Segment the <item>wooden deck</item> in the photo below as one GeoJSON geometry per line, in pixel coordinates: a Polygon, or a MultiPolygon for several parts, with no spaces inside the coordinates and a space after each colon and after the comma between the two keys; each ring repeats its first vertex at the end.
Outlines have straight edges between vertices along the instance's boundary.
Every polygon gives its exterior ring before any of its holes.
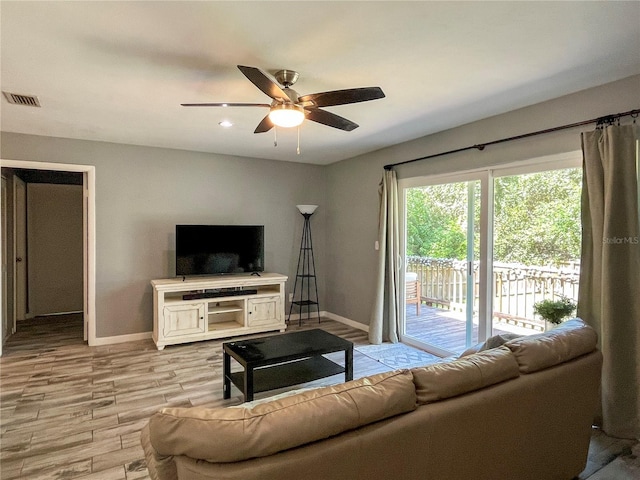
{"type": "MultiPolygon", "coordinates": [[[[466,349],[466,323],[462,313],[429,306],[422,304],[420,310],[420,315],[416,315],[416,304],[407,304],[406,309],[406,334],[421,342],[430,344],[455,353],[460,353],[466,349]]],[[[493,335],[505,333],[515,333],[526,335],[539,333],[529,328],[524,328],[502,322],[494,324],[493,335]]],[[[478,326],[474,321],[471,345],[478,344],[478,326]]]]}

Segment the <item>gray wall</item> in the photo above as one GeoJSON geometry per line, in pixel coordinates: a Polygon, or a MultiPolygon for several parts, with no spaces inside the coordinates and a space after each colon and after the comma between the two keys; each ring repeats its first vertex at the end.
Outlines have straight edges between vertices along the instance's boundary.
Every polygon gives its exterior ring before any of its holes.
{"type": "MultiPolygon", "coordinates": [[[[378,186],[382,176],[384,165],[490,141],[640,108],[640,75],[493,117],[330,165],[326,172],[328,208],[326,239],[327,243],[327,277],[325,310],[368,326],[374,299],[377,252],[373,248],[378,236],[378,186]]],[[[424,161],[397,168],[398,178],[407,178],[467,170],[580,150],[580,132],[594,129],[592,125],[489,147],[482,152],[475,150],[424,161]]]]}
{"type": "Polygon", "coordinates": [[[97,338],[152,331],[152,291],[149,283],[151,279],[175,276],[175,227],[176,223],[229,224],[265,224],[265,270],[290,275],[287,291],[292,291],[303,218],[295,208],[295,204],[319,204],[320,208],[312,219],[321,304],[324,304],[324,227],[326,212],[324,169],[318,166],[155,148],[17,134],[2,132],[0,157],[7,159],[90,165],[96,166],[96,275],[96,322],[97,338]]]}
{"type": "MultiPolygon", "coordinates": [[[[303,219],[294,207],[301,202],[321,205],[312,220],[322,310],[368,325],[374,297],[378,211],[378,185],[386,164],[640,107],[640,75],[501,115],[323,167],[191,152],[5,133],[1,137],[1,158],[96,165],[97,241],[97,336],[102,337],[149,331],[152,327],[152,313],[150,279],[174,276],[174,224],[179,223],[213,223],[264,224],[266,233],[266,269],[290,275],[288,291],[292,290],[303,219]]],[[[400,178],[464,170],[572,151],[580,150],[580,132],[594,127],[584,127],[487,148],[484,152],[471,151],[398,168],[400,178]]]]}

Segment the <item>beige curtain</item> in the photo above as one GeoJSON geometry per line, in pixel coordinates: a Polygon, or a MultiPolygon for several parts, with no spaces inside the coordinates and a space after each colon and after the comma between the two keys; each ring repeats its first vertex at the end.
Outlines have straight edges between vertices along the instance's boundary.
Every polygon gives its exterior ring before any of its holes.
{"type": "Polygon", "coordinates": [[[377,279],[374,306],[369,327],[369,341],[373,344],[379,344],[385,341],[398,342],[398,325],[402,303],[400,296],[400,288],[399,277],[401,261],[401,254],[399,246],[399,237],[398,190],[396,173],[392,170],[385,170],[379,189],[380,200],[379,217],[379,233],[378,238],[379,246],[377,279]]]}
{"type": "Polygon", "coordinates": [[[577,314],[599,332],[599,345],[604,356],[602,386],[602,428],[609,435],[622,438],[640,438],[640,230],[638,164],[638,128],[634,125],[609,127],[582,134],[584,177],[582,200],[582,224],[583,228],[581,272],[577,314]]]}

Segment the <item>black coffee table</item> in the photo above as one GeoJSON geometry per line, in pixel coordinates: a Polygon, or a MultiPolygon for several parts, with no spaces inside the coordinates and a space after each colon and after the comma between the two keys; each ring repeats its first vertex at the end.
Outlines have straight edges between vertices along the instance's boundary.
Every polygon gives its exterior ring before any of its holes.
{"type": "Polygon", "coordinates": [[[223,360],[224,374],[223,395],[226,400],[231,396],[231,382],[243,392],[245,402],[252,401],[255,393],[266,391],[316,380],[345,372],[345,381],[353,380],[353,343],[319,329],[309,330],[238,341],[223,343],[223,360]],[[339,365],[322,355],[340,351],[345,351],[345,368],[339,365]],[[231,356],[244,367],[244,371],[231,373],[231,356]]]}

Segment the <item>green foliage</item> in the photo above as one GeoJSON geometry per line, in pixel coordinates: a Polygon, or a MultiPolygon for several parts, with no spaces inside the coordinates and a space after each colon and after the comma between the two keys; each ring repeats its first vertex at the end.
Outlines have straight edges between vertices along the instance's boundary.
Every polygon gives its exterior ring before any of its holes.
{"type": "MultiPolygon", "coordinates": [[[[581,241],[580,202],[582,183],[582,170],[576,168],[497,178],[494,183],[494,259],[500,262],[519,263],[529,265],[559,265],[579,258],[581,241]]],[[[462,260],[466,258],[467,200],[468,182],[407,189],[407,255],[462,260]]],[[[474,235],[474,249],[477,257],[479,235],[480,191],[479,182],[475,182],[474,235]]]]}
{"type": "Polygon", "coordinates": [[[407,256],[461,259],[466,258],[466,196],[457,183],[423,188],[415,188],[407,190],[407,256]]]}
{"type": "Polygon", "coordinates": [[[530,265],[556,265],[580,258],[581,239],[580,202],[582,183],[582,173],[580,169],[568,169],[499,178],[495,181],[494,234],[494,257],[497,261],[519,263],[530,265]]]}
{"type": "Polygon", "coordinates": [[[566,297],[563,297],[558,300],[552,300],[548,299],[537,302],[534,305],[534,313],[538,315],[545,320],[555,324],[559,324],[566,318],[572,315],[572,314],[576,308],[576,304],[566,297]]]}

